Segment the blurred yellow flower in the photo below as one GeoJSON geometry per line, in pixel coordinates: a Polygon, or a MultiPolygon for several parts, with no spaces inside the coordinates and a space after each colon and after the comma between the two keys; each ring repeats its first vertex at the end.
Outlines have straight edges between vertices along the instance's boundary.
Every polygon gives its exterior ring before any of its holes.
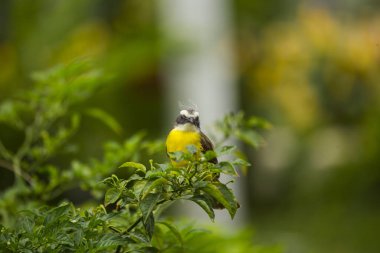
{"type": "MultiPolygon", "coordinates": [[[[319,121],[324,120],[323,113],[330,114],[325,104],[322,108],[325,98],[332,99],[333,103],[345,105],[351,101],[358,83],[371,86],[373,90],[376,85],[376,80],[380,79],[380,17],[343,21],[332,15],[327,9],[309,8],[301,7],[295,19],[284,22],[275,23],[267,27],[262,36],[253,42],[260,51],[255,56],[255,63],[251,67],[249,82],[253,93],[262,93],[266,99],[270,98],[271,106],[287,121],[299,129],[308,129],[319,121]]],[[[269,101],[259,101],[264,104],[269,101]]]]}

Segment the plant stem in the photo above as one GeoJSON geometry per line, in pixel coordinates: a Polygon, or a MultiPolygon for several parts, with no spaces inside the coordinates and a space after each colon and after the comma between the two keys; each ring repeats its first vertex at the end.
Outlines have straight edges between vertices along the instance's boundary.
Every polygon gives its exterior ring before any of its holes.
{"type": "Polygon", "coordinates": [[[112,226],[109,226],[109,230],[110,229],[115,232],[120,234],[122,232],[112,226]]]}
{"type": "MultiPolygon", "coordinates": [[[[123,234],[125,234],[131,231],[142,221],[143,217],[142,216],[138,218],[127,230],[122,233],[123,234]]],[[[122,246],[120,245],[119,244],[115,252],[116,253],[120,253],[121,251],[122,246]]]]}
{"type": "MultiPolygon", "coordinates": [[[[127,233],[132,231],[143,219],[143,216],[140,216],[127,230],[122,233],[123,234],[127,234],[127,233]]],[[[119,245],[116,250],[115,253],[120,253],[121,251],[122,246],[120,245],[119,245]]],[[[163,199],[165,200],[162,200],[158,202],[157,202],[156,206],[159,205],[160,205],[166,202],[167,200],[163,199]]],[[[119,231],[117,231],[113,228],[110,227],[110,229],[112,229],[114,231],[119,233],[119,231]]]]}
{"type": "Polygon", "coordinates": [[[10,151],[6,148],[2,142],[0,140],[0,153],[5,159],[10,160],[12,159],[12,155],[10,151]]]}
{"type": "Polygon", "coordinates": [[[18,168],[17,168],[10,163],[4,160],[0,160],[0,167],[1,167],[10,171],[14,173],[16,177],[17,178],[21,178],[28,182],[30,184],[32,184],[32,179],[30,175],[26,173],[22,172],[22,170],[18,168]]]}
{"type": "Polygon", "coordinates": [[[134,228],[141,222],[143,217],[141,216],[138,220],[134,221],[136,222],[132,224],[123,234],[125,234],[133,230],[133,228],[134,228]]]}

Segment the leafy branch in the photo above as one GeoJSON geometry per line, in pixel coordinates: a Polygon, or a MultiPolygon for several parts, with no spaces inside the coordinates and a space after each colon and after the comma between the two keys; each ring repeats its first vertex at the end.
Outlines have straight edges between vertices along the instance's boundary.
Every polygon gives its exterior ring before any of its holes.
{"type": "MultiPolygon", "coordinates": [[[[14,185],[0,195],[0,221],[12,223],[12,217],[17,216],[17,212],[32,204],[38,205],[45,204],[57,198],[66,191],[80,187],[84,190],[91,192],[93,196],[99,199],[103,196],[103,188],[99,182],[104,178],[115,172],[119,164],[127,159],[138,159],[143,152],[149,153],[156,152],[161,146],[154,141],[145,140],[144,134],[138,133],[120,143],[110,141],[104,144],[104,156],[99,159],[91,159],[89,163],[77,160],[72,161],[69,166],[64,168],[52,162],[55,157],[59,157],[68,146],[73,145],[70,141],[78,131],[83,117],[89,116],[101,121],[113,131],[120,134],[121,128],[114,118],[101,109],[93,108],[78,110],[77,105],[91,98],[106,80],[102,71],[94,69],[89,61],[78,61],[65,66],[61,65],[43,72],[36,73],[32,76],[35,84],[32,90],[17,94],[13,99],[9,99],[0,104],[0,125],[6,125],[15,130],[12,134],[18,134],[22,142],[15,148],[13,143],[8,143],[4,140],[0,139],[0,170],[7,170],[13,172],[15,180],[14,185]],[[31,200],[25,203],[24,199],[31,200]]],[[[0,134],[6,134],[3,130],[0,134]]]]}
{"type": "Polygon", "coordinates": [[[109,115],[99,108],[90,108],[83,111],[73,110],[74,106],[90,98],[104,78],[100,71],[94,70],[85,62],[77,62],[68,66],[61,66],[33,75],[37,85],[33,90],[0,104],[0,124],[6,124],[22,134],[23,141],[14,152],[9,149],[4,141],[0,141],[0,168],[13,172],[16,178],[15,184],[4,191],[0,196],[0,248],[6,252],[160,252],[178,248],[182,253],[193,249],[190,243],[192,236],[199,236],[199,230],[180,229],[171,221],[160,216],[169,205],[181,200],[189,201],[197,205],[208,215],[211,220],[215,220],[215,209],[224,208],[233,219],[240,205],[228,185],[233,182],[223,183],[218,180],[221,173],[234,177],[238,176],[238,168],[244,168],[250,165],[236,147],[223,145],[229,138],[235,138],[253,147],[258,147],[263,141],[257,130],[270,127],[267,122],[256,117],[246,118],[243,113],[230,114],[217,123],[217,129],[222,133],[222,137],[214,151],[209,151],[198,157],[196,147],[189,145],[186,152],[176,152],[168,155],[178,163],[158,163],[151,160],[145,164],[140,162],[143,158],[164,153],[163,140],[146,140],[144,133],[137,133],[121,143],[112,141],[105,143],[103,157],[85,162],[73,159],[65,169],[51,162],[52,158],[57,157],[78,130],[83,116],[88,115],[100,120],[113,131],[120,134],[121,126],[109,115]],[[91,193],[95,200],[104,199],[103,204],[88,208],[78,208],[69,202],[64,202],[57,206],[47,206],[52,200],[57,200],[62,193],[78,187],[91,193]],[[210,163],[216,157],[220,160],[218,164],[210,163]]]}

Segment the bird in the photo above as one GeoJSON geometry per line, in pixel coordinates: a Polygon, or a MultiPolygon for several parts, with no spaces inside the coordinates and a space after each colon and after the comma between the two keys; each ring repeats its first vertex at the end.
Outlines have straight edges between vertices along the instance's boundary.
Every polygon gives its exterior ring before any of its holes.
{"type": "MultiPolygon", "coordinates": [[[[170,157],[170,153],[179,151],[182,152],[188,152],[188,146],[191,145],[195,146],[197,150],[196,154],[208,152],[209,150],[214,151],[214,146],[211,140],[202,132],[200,127],[199,112],[191,108],[187,109],[181,110],[175,121],[174,127],[169,133],[166,140],[166,148],[168,156],[170,157]]],[[[210,199],[212,208],[215,209],[224,209],[225,207],[215,199],[210,199]]],[[[172,158],[172,163],[174,167],[186,166],[187,161],[177,161],[172,158]]],[[[219,182],[220,173],[212,173],[212,176],[208,180],[215,182],[219,182]]],[[[207,161],[214,164],[218,164],[218,160],[216,156],[207,161]]]]}
{"type": "MultiPolygon", "coordinates": [[[[168,154],[179,151],[182,152],[188,152],[188,146],[191,145],[195,146],[197,150],[197,154],[206,152],[210,150],[214,151],[214,146],[210,139],[202,132],[200,127],[199,112],[192,108],[190,108],[181,110],[175,121],[174,127],[169,133],[166,140],[166,150],[168,154]]],[[[172,160],[172,164],[175,166],[183,166],[187,161],[178,162],[172,160]]],[[[211,163],[217,164],[218,162],[217,158],[215,157],[208,161],[211,163]]]]}

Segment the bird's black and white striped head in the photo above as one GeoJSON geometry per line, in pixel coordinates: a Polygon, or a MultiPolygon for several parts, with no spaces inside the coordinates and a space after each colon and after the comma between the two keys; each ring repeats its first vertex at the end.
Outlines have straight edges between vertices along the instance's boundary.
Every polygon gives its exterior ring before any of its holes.
{"type": "Polygon", "coordinates": [[[185,130],[189,130],[192,128],[193,128],[198,131],[199,131],[200,128],[199,113],[193,109],[183,109],[185,110],[181,110],[179,115],[176,119],[175,123],[175,127],[178,129],[185,130]]]}

